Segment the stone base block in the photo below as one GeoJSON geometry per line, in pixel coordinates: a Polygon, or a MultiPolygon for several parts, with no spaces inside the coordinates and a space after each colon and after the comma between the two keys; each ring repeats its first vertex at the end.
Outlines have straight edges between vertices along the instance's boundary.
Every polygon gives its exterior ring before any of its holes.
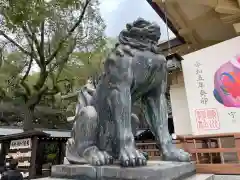
{"type": "Polygon", "coordinates": [[[83,165],[74,165],[70,164],[58,165],[52,167],[52,172],[51,177],[54,178],[70,179],[89,180],[147,180],[182,180],[195,174],[195,163],[185,163],[175,162],[153,161],[149,161],[147,166],[143,167],[127,168],[122,168],[117,165],[97,167],[85,164],[83,165]]]}

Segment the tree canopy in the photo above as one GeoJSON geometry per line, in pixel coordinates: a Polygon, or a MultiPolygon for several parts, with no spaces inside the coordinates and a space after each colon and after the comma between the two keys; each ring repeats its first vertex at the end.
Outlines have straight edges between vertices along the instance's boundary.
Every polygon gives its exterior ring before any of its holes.
{"type": "Polygon", "coordinates": [[[99,2],[96,0],[38,0],[2,0],[0,3],[0,41],[2,46],[0,48],[0,74],[1,78],[0,85],[0,96],[13,101],[21,110],[24,123],[24,129],[28,130],[33,128],[33,124],[38,121],[34,115],[36,111],[36,106],[43,104],[55,107],[57,103],[55,102],[58,98],[60,93],[67,93],[85,82],[86,77],[99,69],[100,65],[95,62],[90,61],[100,61],[106,43],[104,33],[105,25],[99,13],[99,2]],[[86,72],[87,67],[92,72],[86,72]]]}

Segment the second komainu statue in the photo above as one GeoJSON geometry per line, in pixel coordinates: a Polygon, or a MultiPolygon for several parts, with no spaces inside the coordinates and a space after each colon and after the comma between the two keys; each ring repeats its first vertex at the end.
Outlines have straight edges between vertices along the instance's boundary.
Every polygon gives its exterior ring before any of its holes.
{"type": "Polygon", "coordinates": [[[144,109],[145,118],[152,131],[159,143],[164,160],[173,161],[190,161],[190,157],[188,153],[175,147],[172,143],[171,137],[168,131],[167,103],[165,94],[167,89],[167,62],[164,56],[157,51],[157,44],[161,34],[159,26],[139,18],[131,24],[126,24],[126,30],[121,31],[119,37],[119,41],[104,62],[104,71],[95,89],[84,87],[80,92],[79,97],[72,134],[72,138],[68,139],[66,150],[66,157],[71,164],[80,164],[84,161],[92,165],[105,165],[112,164],[115,160],[119,160],[121,166],[128,167],[146,165],[146,160],[143,154],[136,148],[133,134],[136,130],[132,124],[140,122],[138,118],[131,110],[132,104],[141,98],[144,109]]]}

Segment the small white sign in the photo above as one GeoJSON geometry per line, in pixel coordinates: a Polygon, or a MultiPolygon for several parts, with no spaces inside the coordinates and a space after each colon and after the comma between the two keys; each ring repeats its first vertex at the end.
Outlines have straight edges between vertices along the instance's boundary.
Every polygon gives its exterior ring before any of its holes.
{"type": "Polygon", "coordinates": [[[18,165],[18,167],[29,167],[30,166],[30,162],[28,161],[22,161],[24,162],[19,162],[18,165]]]}
{"type": "Polygon", "coordinates": [[[25,138],[27,139],[12,140],[10,144],[10,149],[20,149],[31,148],[31,138],[25,138]]]}
{"type": "Polygon", "coordinates": [[[26,157],[31,157],[31,151],[25,152],[26,153],[22,153],[19,151],[15,153],[8,153],[8,156],[10,156],[14,158],[14,159],[26,157]]]}

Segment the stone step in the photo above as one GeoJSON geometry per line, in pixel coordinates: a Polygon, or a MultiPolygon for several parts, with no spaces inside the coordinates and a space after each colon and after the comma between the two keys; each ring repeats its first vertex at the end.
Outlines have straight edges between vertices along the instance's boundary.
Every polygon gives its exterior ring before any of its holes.
{"type": "Polygon", "coordinates": [[[70,179],[57,178],[46,177],[42,178],[32,179],[33,180],[72,180],[70,179]]]}
{"type": "MultiPolygon", "coordinates": [[[[134,168],[123,168],[118,165],[104,166],[97,167],[86,164],[79,165],[67,164],[52,166],[51,177],[39,179],[40,180],[53,180],[53,179],[57,180],[59,179],[63,180],[67,179],[84,180],[100,180],[98,179],[111,180],[113,179],[118,180],[176,180],[183,180],[188,178],[186,177],[190,177],[195,174],[195,163],[191,162],[177,162],[155,161],[148,161],[147,166],[138,167],[134,168]]],[[[194,180],[193,178],[188,180],[194,180]]],[[[201,180],[200,178],[195,180],[201,180]]],[[[203,179],[206,180],[211,180],[209,179],[203,179]]]]}
{"type": "Polygon", "coordinates": [[[98,179],[113,180],[111,179],[122,180],[133,180],[137,179],[152,180],[166,180],[181,179],[189,177],[195,174],[195,163],[191,162],[177,162],[155,161],[149,161],[147,166],[138,167],[134,168],[122,168],[118,165],[95,167],[87,164],[79,165],[66,165],[68,164],[52,166],[51,176],[55,178],[82,179],[86,177],[93,180],[98,179]]]}
{"type": "Polygon", "coordinates": [[[214,180],[214,175],[212,174],[196,174],[192,176],[185,179],[186,180],[214,180]]]}
{"type": "Polygon", "coordinates": [[[240,180],[240,175],[215,175],[214,178],[214,180],[240,180]]]}
{"type": "MultiPolygon", "coordinates": [[[[197,174],[195,175],[194,175],[183,180],[214,180],[214,175],[210,174],[197,174]]],[[[72,179],[59,178],[49,177],[44,177],[46,178],[41,178],[35,180],[70,180],[72,179]]],[[[240,179],[232,179],[235,180],[240,180],[240,179]]],[[[226,179],[220,179],[223,180],[228,180],[226,179]]],[[[73,178],[72,180],[75,180],[73,178]]]]}

